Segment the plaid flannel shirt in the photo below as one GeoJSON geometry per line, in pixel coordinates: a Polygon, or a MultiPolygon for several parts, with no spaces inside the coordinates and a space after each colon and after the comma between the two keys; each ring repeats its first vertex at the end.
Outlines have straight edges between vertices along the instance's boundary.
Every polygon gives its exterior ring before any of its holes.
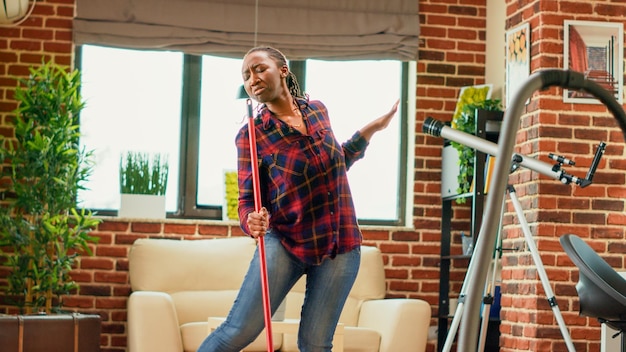
{"type": "MultiPolygon", "coordinates": [[[[266,207],[270,215],[269,229],[279,235],[285,248],[305,263],[318,264],[326,257],[334,258],[338,254],[347,252],[361,245],[362,237],[358,224],[346,172],[351,165],[363,156],[368,143],[358,132],[340,146],[332,131],[326,107],[320,101],[309,101],[297,98],[297,102],[304,118],[307,134],[302,134],[277,118],[263,105],[254,121],[259,169],[262,206],[266,207]]],[[[248,127],[243,126],[236,137],[238,153],[239,212],[242,230],[249,233],[246,221],[249,213],[254,211],[254,201],[248,127]]]]}

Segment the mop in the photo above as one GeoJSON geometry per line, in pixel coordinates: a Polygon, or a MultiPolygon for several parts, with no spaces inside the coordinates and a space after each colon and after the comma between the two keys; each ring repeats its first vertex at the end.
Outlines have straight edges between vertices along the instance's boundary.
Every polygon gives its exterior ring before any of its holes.
{"type": "MultiPolygon", "coordinates": [[[[273,347],[271,313],[271,307],[270,303],[266,261],[264,235],[258,238],[258,244],[261,280],[262,286],[262,293],[264,313],[264,318],[266,329],[267,352],[273,352],[273,347]]],[[[255,211],[260,212],[262,206],[261,201],[259,178],[258,162],[254,124],[254,119],[251,99],[246,100],[248,115],[248,124],[249,140],[251,159],[251,165],[254,195],[255,211]]]]}

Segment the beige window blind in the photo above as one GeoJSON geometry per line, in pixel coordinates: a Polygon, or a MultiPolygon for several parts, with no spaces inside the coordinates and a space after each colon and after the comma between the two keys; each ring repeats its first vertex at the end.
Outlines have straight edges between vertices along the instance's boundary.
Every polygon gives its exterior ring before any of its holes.
{"type": "Polygon", "coordinates": [[[271,45],[281,50],[291,59],[313,58],[330,60],[375,59],[390,59],[406,61],[417,59],[419,29],[418,0],[259,0],[257,8],[254,0],[77,0],[74,24],[74,40],[77,45],[92,44],[141,49],[175,50],[193,54],[208,54],[230,57],[241,57],[254,45],[255,13],[258,13],[257,24],[257,44],[262,45],[271,45]]]}

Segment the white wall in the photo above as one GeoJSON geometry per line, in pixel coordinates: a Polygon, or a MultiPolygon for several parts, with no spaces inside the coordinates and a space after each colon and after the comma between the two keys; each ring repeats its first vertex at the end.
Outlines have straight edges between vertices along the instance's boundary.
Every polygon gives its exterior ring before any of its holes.
{"type": "Polygon", "coordinates": [[[486,60],[485,83],[493,84],[493,89],[492,98],[504,100],[505,74],[506,37],[505,32],[506,8],[505,1],[499,0],[487,0],[486,37],[486,60]]]}

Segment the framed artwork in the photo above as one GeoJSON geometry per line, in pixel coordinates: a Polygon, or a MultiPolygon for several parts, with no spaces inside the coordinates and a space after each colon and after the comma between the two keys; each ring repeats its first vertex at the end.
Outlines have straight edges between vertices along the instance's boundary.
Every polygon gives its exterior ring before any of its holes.
{"type": "MultiPolygon", "coordinates": [[[[592,80],[614,95],[619,104],[623,104],[623,23],[564,20],[564,68],[582,73],[587,80],[592,80]]],[[[578,103],[599,104],[602,103],[593,96],[582,91],[563,89],[563,102],[578,103]]]]}
{"type": "Polygon", "coordinates": [[[512,98],[517,92],[520,86],[526,81],[530,74],[530,28],[529,23],[525,23],[506,32],[506,85],[505,89],[506,99],[507,108],[512,98]]]}

